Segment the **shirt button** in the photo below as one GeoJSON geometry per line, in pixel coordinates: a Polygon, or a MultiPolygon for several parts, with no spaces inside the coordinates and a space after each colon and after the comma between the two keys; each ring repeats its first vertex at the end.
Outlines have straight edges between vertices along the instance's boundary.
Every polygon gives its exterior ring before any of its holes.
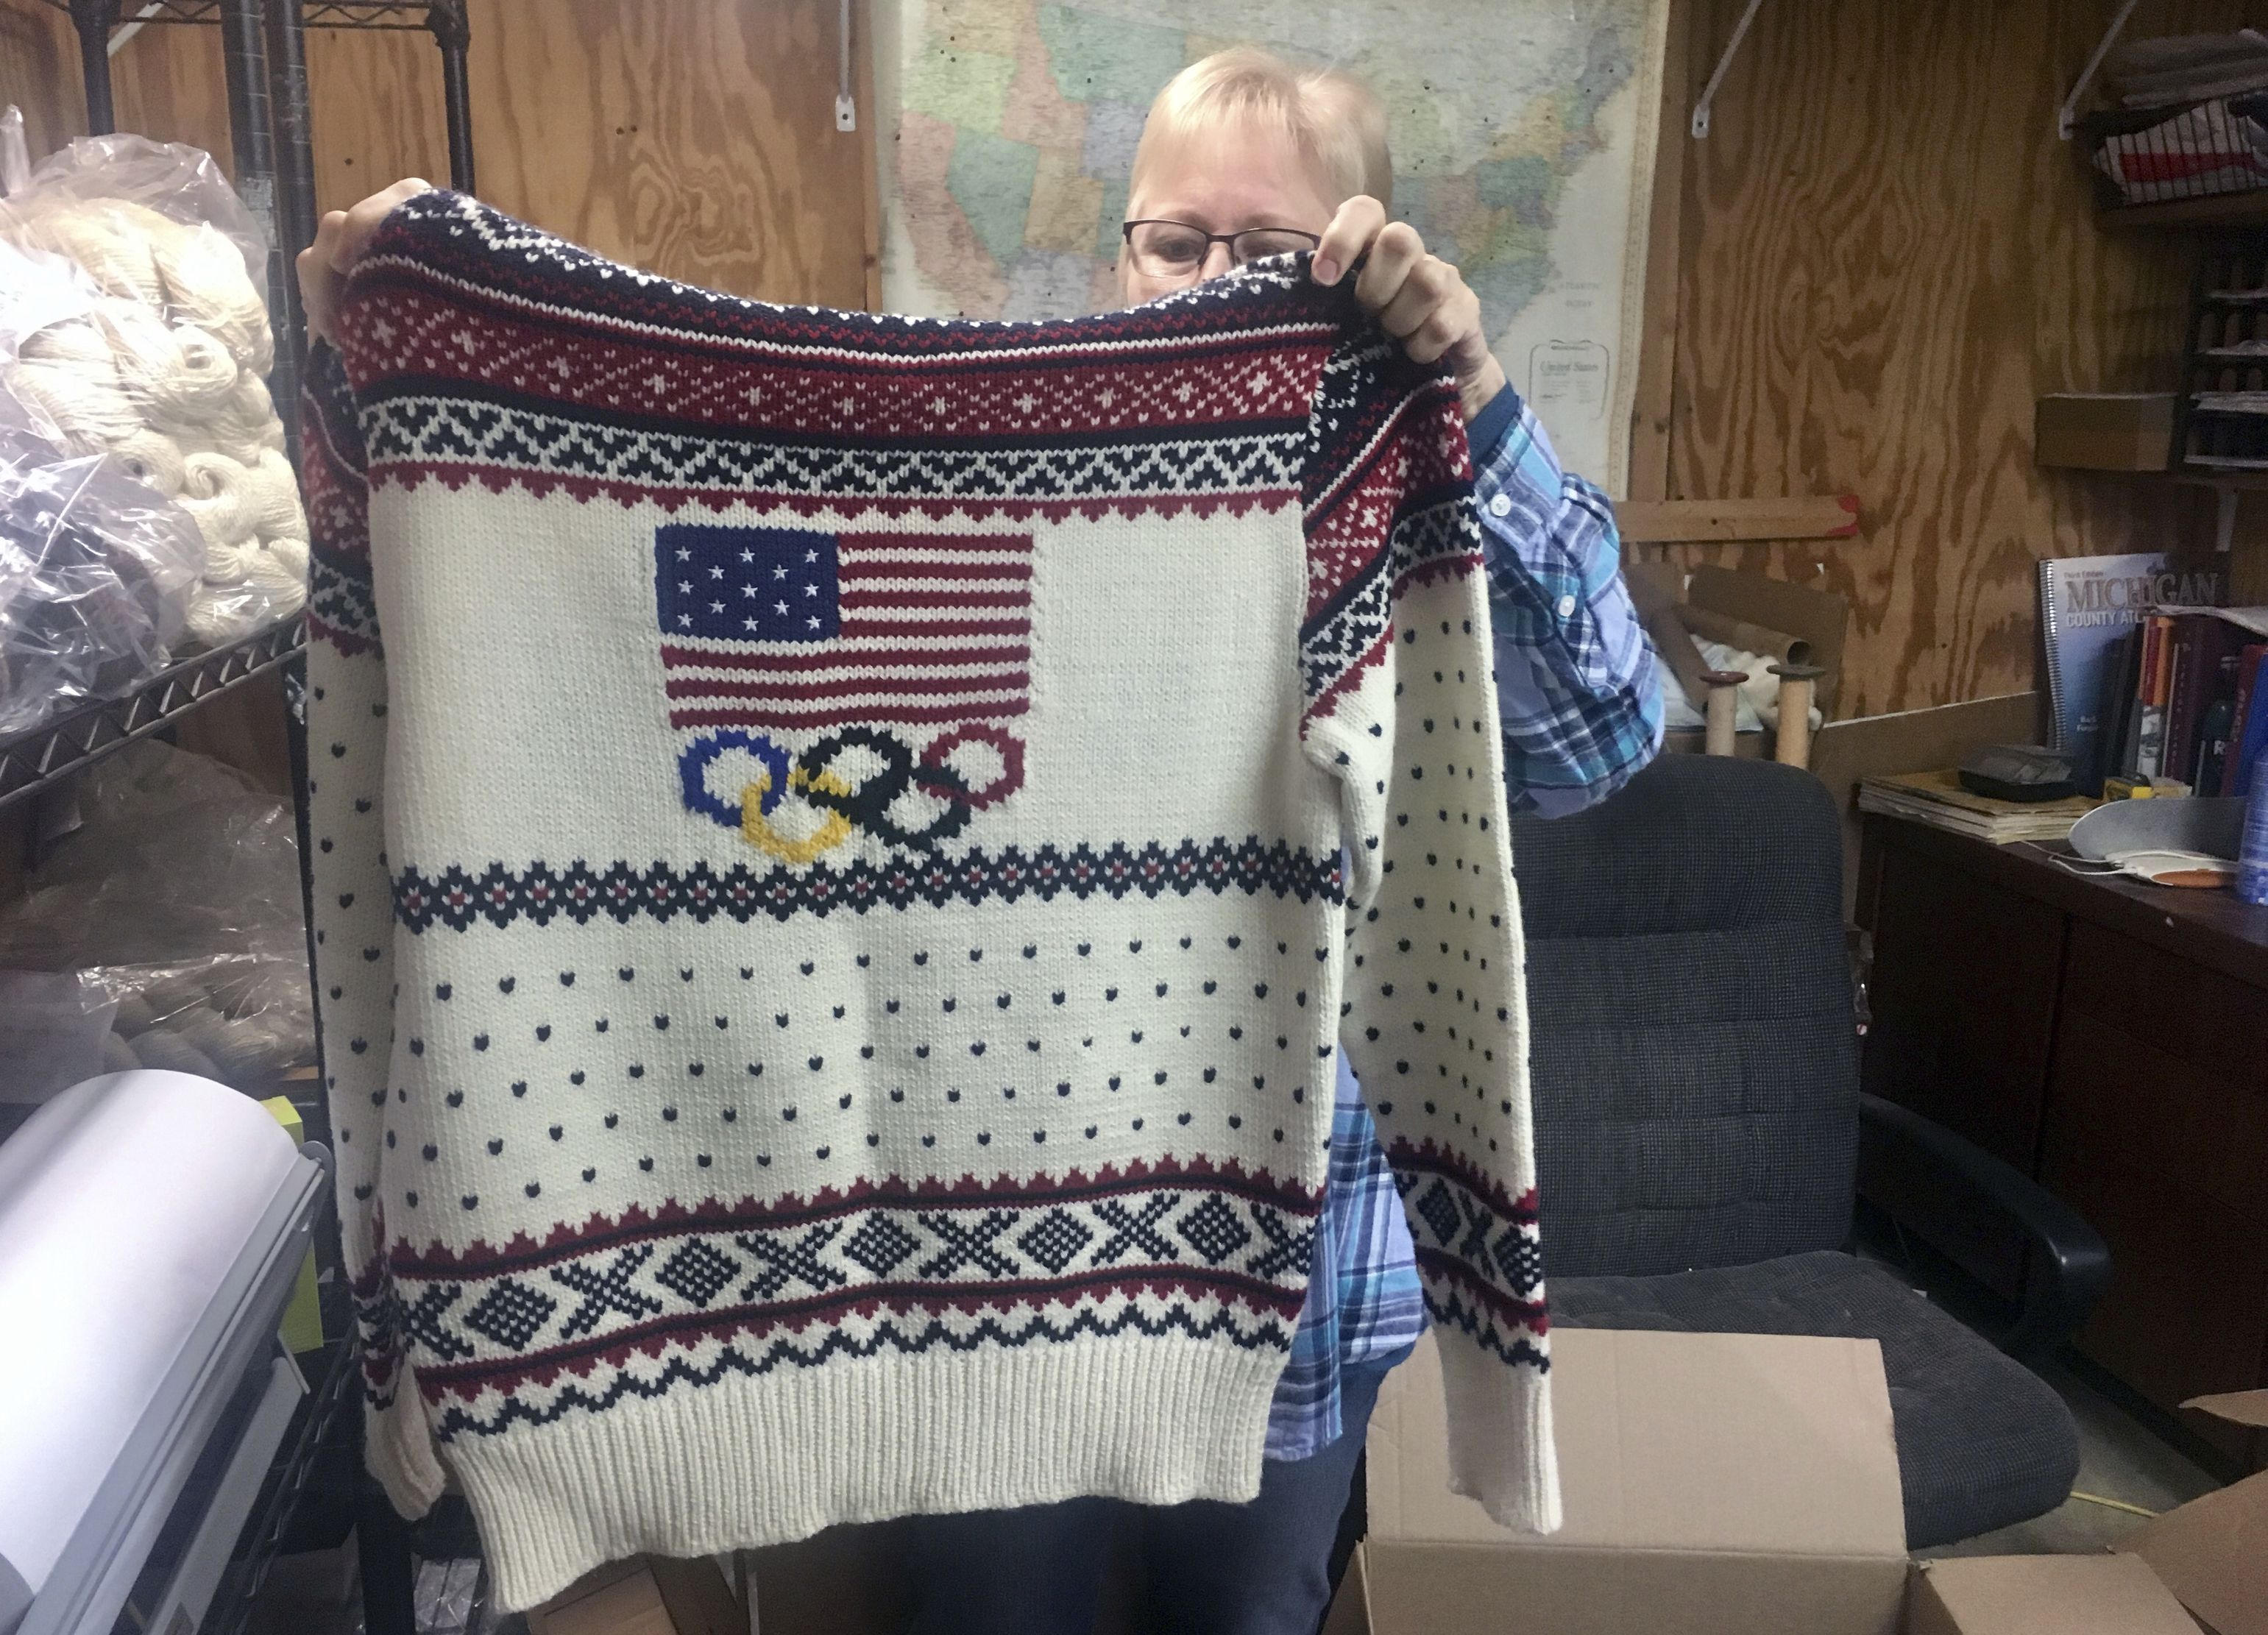
{"type": "Polygon", "coordinates": [[[1559,617],[1564,620],[1573,617],[1578,604],[1575,596],[1567,593],[1559,600],[1557,609],[1559,617]]]}
{"type": "Polygon", "coordinates": [[[1512,503],[1507,496],[1500,493],[1492,497],[1488,503],[1488,509],[1491,514],[1499,518],[1508,515],[1512,508],[1512,503]]]}

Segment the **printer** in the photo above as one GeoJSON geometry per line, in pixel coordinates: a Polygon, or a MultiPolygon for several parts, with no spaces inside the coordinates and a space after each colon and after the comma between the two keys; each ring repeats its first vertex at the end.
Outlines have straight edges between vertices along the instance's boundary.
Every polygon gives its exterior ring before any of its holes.
{"type": "Polygon", "coordinates": [[[144,1069],[85,1080],[51,1098],[0,1145],[0,1635],[107,1635],[121,1627],[188,1635],[198,1628],[306,1385],[276,1335],[328,1186],[329,1155],[319,1145],[298,1146],[259,1102],[225,1086],[184,1073],[144,1069]]]}

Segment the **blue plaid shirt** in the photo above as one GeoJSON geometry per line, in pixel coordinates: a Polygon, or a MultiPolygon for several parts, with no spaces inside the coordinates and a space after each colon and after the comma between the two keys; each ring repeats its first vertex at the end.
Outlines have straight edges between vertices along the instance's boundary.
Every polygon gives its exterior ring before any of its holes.
{"type": "MultiPolygon", "coordinates": [[[[1609,499],[1588,482],[1563,472],[1542,424],[1509,386],[1469,426],[1486,556],[1508,801],[1512,811],[1562,816],[1606,798],[1650,760],[1660,744],[1663,710],[1653,656],[1619,571],[1619,540],[1609,499]]],[[[1391,1172],[1357,1083],[1341,1051],[1325,1205],[1316,1238],[1306,1306],[1272,1406],[1265,1452],[1278,1460],[1309,1457],[1342,1435],[1338,1384],[1343,1366],[1390,1356],[1413,1343],[1425,1322],[1410,1239],[1391,1172]]]]}

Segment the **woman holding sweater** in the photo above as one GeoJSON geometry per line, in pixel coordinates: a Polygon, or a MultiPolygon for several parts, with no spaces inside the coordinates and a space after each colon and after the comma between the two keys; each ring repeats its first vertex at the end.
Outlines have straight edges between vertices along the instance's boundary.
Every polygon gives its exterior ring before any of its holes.
{"type": "MultiPolygon", "coordinates": [[[[1176,75],[1153,102],[1135,159],[1117,276],[1130,306],[1221,275],[1245,261],[1288,251],[1312,250],[1311,276],[1327,285],[1351,276],[1358,302],[1420,363],[1441,362],[1454,376],[1467,423],[1485,546],[1509,806],[1552,817],[1581,809],[1619,788],[1659,748],[1662,715],[1654,661],[1621,577],[1612,508],[1597,488],[1561,470],[1546,434],[1490,350],[1476,297],[1454,267],[1428,253],[1415,229],[1388,217],[1392,178],[1382,108],[1361,82],[1339,72],[1296,69],[1261,51],[1236,48],[1202,60],[1176,75]]],[[[1306,1309],[1272,1407],[1260,1496],[1244,1506],[1206,1501],[1135,1510],[1151,1580],[1146,1602],[1159,1629],[1260,1635],[1312,1635],[1329,1598],[1328,1563],[1380,1381],[1408,1351],[1425,1322],[1408,1228],[1362,1094],[1341,1057],[1329,1183],[1306,1309]]],[[[1076,1632],[1092,1623],[1109,1535],[1129,1506],[1091,1498],[1029,1509],[923,1518],[916,1526],[920,1631],[1076,1632]]],[[[341,282],[390,209],[430,185],[412,179],[325,218],[298,267],[311,329],[328,335],[341,282]]]]}

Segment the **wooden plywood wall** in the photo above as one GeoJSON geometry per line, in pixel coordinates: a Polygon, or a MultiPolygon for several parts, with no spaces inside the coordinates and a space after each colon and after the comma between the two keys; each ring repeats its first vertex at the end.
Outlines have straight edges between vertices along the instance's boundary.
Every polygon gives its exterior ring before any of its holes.
{"type": "MultiPolygon", "coordinates": [[[[2046,556],[2147,549],[2210,536],[2208,511],[2196,494],[2154,483],[2039,471],[2030,459],[2034,397],[2048,391],[2173,388],[2193,251],[2181,241],[2113,236],[2096,228],[2086,181],[2054,129],[2057,107],[2114,10],[2112,0],[1790,0],[1764,6],[1715,104],[1712,132],[1662,177],[1680,186],[1674,376],[1666,475],[1670,496],[1698,498],[1849,491],[1863,501],[1859,540],[1681,549],[1685,563],[1724,562],[1840,592],[1854,605],[1839,714],[1878,713],[2024,689],[2036,680],[2035,561],[2046,556]]],[[[2237,26],[2248,8],[2209,0],[2161,0],[2135,22],[2136,34],[2237,26]]],[[[1738,20],[1742,0],[1691,0],[1690,99],[1738,20]]]]}
{"type": "MultiPolygon", "coordinates": [[[[2034,563],[2041,556],[2199,543],[2209,535],[2210,502],[2161,484],[2039,471],[2029,457],[2033,399],[2049,390],[2171,388],[2192,252],[2184,241],[2106,235],[2053,113],[2117,0],[1768,0],[1719,94],[1709,139],[1685,138],[1683,114],[1737,20],[1742,0],[1676,0],[1677,88],[1662,157],[1646,371],[1653,406],[1639,438],[1635,491],[1697,499],[1849,491],[1862,498],[1865,528],[1859,540],[1681,549],[1683,563],[1723,562],[1842,592],[1853,604],[1842,711],[1890,711],[2027,688],[2035,681],[2034,563]]],[[[701,283],[772,298],[865,306],[874,290],[869,129],[852,138],[832,129],[834,5],[823,0],[472,0],[471,72],[480,192],[497,204],[622,258],[701,283]]],[[[319,195],[329,208],[408,173],[446,179],[437,54],[424,35],[313,33],[310,41],[319,195]]],[[[217,29],[147,27],[117,55],[118,103],[124,125],[227,151],[217,29]]],[[[0,0],[0,92],[25,101],[38,149],[84,126],[69,26],[36,0],[0,0]]],[[[2134,33],[2230,27],[2246,20],[2242,0],[2153,0],[2134,33]]],[[[2239,591],[2268,592],[2268,497],[2249,501],[2239,591]]]]}
{"type": "MultiPolygon", "coordinates": [[[[872,118],[854,135],[835,130],[836,5],[822,0],[471,0],[469,69],[478,192],[491,203],[617,258],[704,285],[769,299],[864,307],[879,273],[870,223],[872,118]]],[[[340,209],[405,175],[448,181],[438,51],[424,33],[313,30],[307,44],[319,203],[340,209]]],[[[113,58],[119,128],[202,146],[228,159],[228,127],[217,27],[144,26],[113,58]]],[[[86,129],[75,42],[64,20],[33,0],[0,0],[0,92],[26,102],[35,153],[86,129]]]]}

